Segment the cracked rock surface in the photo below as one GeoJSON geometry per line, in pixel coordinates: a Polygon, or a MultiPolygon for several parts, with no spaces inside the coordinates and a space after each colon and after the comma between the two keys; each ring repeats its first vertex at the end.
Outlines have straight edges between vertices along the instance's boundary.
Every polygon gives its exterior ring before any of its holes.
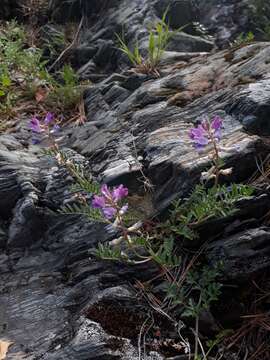
{"type": "MultiPolygon", "coordinates": [[[[213,53],[213,41],[183,32],[174,38],[179,47],[172,45],[164,55],[159,78],[128,71],[123,56],[116,51],[113,34],[121,26],[128,25],[127,39],[131,40],[135,34],[143,39],[149,21],[157,17],[159,9],[165,6],[166,1],[137,0],[131,1],[123,0],[118,2],[112,1],[104,11],[104,16],[91,23],[84,31],[81,48],[75,50],[82,77],[95,79],[95,83],[87,89],[84,100],[87,112],[87,122],[81,127],[66,126],[63,130],[63,145],[71,157],[81,164],[99,180],[111,184],[123,183],[130,188],[132,194],[140,194],[145,185],[141,169],[154,185],[154,194],[150,201],[142,207],[148,216],[165,211],[173,199],[187,196],[200,178],[200,172],[209,166],[209,147],[199,154],[193,148],[188,136],[189,129],[204,114],[220,114],[224,119],[222,153],[226,166],[235,169],[227,182],[240,182],[248,180],[256,170],[256,159],[263,158],[269,153],[270,81],[270,43],[262,42],[213,53]],[[90,48],[83,59],[81,49],[90,48]]],[[[62,215],[58,211],[70,198],[69,188],[72,183],[70,175],[50,158],[43,155],[41,149],[32,145],[26,119],[22,120],[11,134],[0,134],[0,336],[13,342],[6,359],[91,360],[138,359],[137,341],[141,326],[145,320],[146,304],[139,298],[131,285],[135,278],[145,282],[157,274],[157,268],[143,265],[139,268],[103,262],[92,257],[89,250],[113,238],[105,226],[85,221],[83,217],[62,215]]],[[[241,200],[239,215],[210,223],[200,230],[209,241],[207,252],[210,261],[223,259],[224,263],[224,278],[246,281],[252,276],[270,268],[269,228],[262,224],[261,218],[269,211],[269,190],[259,190],[254,197],[241,200]]],[[[148,355],[147,360],[167,359],[153,350],[148,355]]]]}

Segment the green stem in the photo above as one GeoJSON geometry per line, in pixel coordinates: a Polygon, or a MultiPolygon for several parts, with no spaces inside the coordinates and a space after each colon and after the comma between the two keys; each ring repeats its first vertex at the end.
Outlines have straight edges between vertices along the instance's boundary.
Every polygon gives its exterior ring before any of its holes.
{"type": "Polygon", "coordinates": [[[199,313],[200,313],[198,309],[200,308],[201,303],[202,299],[200,294],[199,300],[197,306],[197,311],[195,325],[195,345],[194,356],[194,360],[198,360],[198,356],[199,338],[199,313]]]}
{"type": "Polygon", "coordinates": [[[217,187],[219,182],[219,174],[220,176],[219,168],[219,164],[220,160],[219,153],[217,146],[216,140],[214,138],[211,132],[209,130],[209,134],[212,144],[213,144],[214,152],[214,160],[213,160],[215,168],[215,181],[214,186],[217,187]]]}
{"type": "Polygon", "coordinates": [[[194,356],[194,360],[198,360],[198,344],[199,328],[199,315],[196,316],[195,327],[195,345],[194,356]]]}

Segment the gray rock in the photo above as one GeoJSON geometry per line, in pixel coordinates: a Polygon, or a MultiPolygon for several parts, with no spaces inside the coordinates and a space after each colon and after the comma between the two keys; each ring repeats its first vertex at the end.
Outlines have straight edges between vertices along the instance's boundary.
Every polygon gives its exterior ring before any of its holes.
{"type": "Polygon", "coordinates": [[[129,75],[122,85],[127,89],[131,91],[133,91],[139,88],[143,83],[144,82],[151,78],[151,76],[144,74],[134,73],[130,75],[129,75]]]}
{"type": "Polygon", "coordinates": [[[87,63],[91,60],[98,50],[98,48],[93,46],[89,46],[88,44],[83,44],[81,45],[80,45],[73,50],[72,58],[72,62],[77,66],[75,67],[81,67],[87,63]]]}
{"type": "Polygon", "coordinates": [[[130,92],[122,87],[118,86],[119,85],[115,85],[111,87],[109,91],[107,91],[104,97],[105,101],[109,104],[116,103],[114,102],[120,103],[130,96],[130,92]]]}
{"type": "Polygon", "coordinates": [[[0,228],[0,249],[4,249],[7,243],[8,237],[7,231],[6,230],[3,225],[0,228]]]}
{"type": "MultiPolygon", "coordinates": [[[[157,19],[157,1],[145,0],[121,0],[109,2],[100,16],[93,17],[81,34],[81,45],[90,47],[86,62],[79,72],[82,78],[95,78],[98,84],[90,86],[84,94],[88,121],[81,127],[66,126],[62,133],[66,153],[82,167],[100,181],[127,185],[136,198],[147,185],[141,171],[152,182],[154,191],[149,197],[147,217],[162,211],[166,215],[168,206],[173,199],[186,196],[199,180],[201,172],[210,166],[211,149],[207,147],[199,155],[194,149],[188,135],[189,129],[205,114],[220,114],[224,119],[221,145],[223,149],[221,154],[226,166],[233,166],[233,173],[226,181],[246,181],[256,169],[255,157],[265,157],[269,152],[269,146],[257,135],[267,127],[269,62],[269,44],[261,43],[214,54],[198,53],[203,49],[208,52],[214,46],[211,42],[183,34],[176,34],[171,50],[188,48],[188,53],[164,53],[166,60],[160,68],[160,76],[148,76],[125,71],[119,75],[115,73],[121,64],[121,58],[115,47],[114,32],[120,33],[123,26],[129,45],[137,38],[143,40],[151,23],[157,19]]],[[[93,256],[93,248],[112,239],[114,235],[105,225],[93,223],[78,215],[64,215],[58,212],[63,205],[74,202],[74,197],[69,190],[73,180],[66,170],[47,157],[42,157],[40,148],[29,145],[30,136],[26,122],[22,119],[17,125],[14,134],[0,135],[0,248],[0,310],[1,336],[14,342],[14,346],[10,347],[7,359],[22,358],[29,359],[118,359],[123,360],[138,359],[138,353],[127,337],[137,339],[146,311],[143,303],[135,296],[128,285],[135,278],[145,283],[159,275],[157,267],[148,263],[130,267],[122,264],[103,262],[93,256]],[[115,320],[108,322],[107,314],[115,320]],[[138,320],[130,322],[130,316],[138,320]]],[[[202,240],[209,240],[207,254],[209,262],[224,260],[224,274],[231,280],[245,281],[269,267],[269,229],[261,224],[261,218],[269,212],[269,195],[266,190],[258,191],[254,197],[242,199],[238,204],[240,211],[232,217],[210,221],[199,229],[202,240]]],[[[101,1],[81,1],[82,8],[77,6],[74,16],[81,16],[82,12],[92,15],[100,10],[101,1]]],[[[54,0],[50,2],[56,16],[72,9],[72,3],[54,0]]],[[[163,359],[161,355],[149,354],[149,359],[163,359]]],[[[138,201],[137,207],[140,212],[143,205],[138,201]]],[[[159,1],[163,7],[167,1],[159,1]]],[[[176,13],[175,21],[181,21],[176,13]]],[[[174,0],[174,6],[181,6],[174,0]]]]}
{"type": "Polygon", "coordinates": [[[63,23],[63,20],[78,20],[79,18],[82,14],[82,10],[80,2],[77,0],[72,0],[68,2],[61,0],[50,0],[48,5],[49,13],[50,17],[52,18],[54,22],[63,23]]]}
{"type": "Polygon", "coordinates": [[[158,13],[158,17],[162,17],[167,9],[168,13],[166,18],[169,23],[174,29],[178,29],[189,24],[189,28],[191,23],[198,20],[198,12],[194,3],[190,0],[175,0],[171,1],[167,0],[161,0],[163,1],[158,0],[155,4],[155,7],[158,13]]]}
{"type": "MultiPolygon", "coordinates": [[[[1,298],[0,321],[3,326],[2,335],[14,340],[15,345],[10,348],[8,358],[21,357],[28,359],[43,356],[48,359],[70,358],[75,359],[137,359],[137,353],[128,340],[116,341],[105,333],[100,337],[101,328],[97,326],[86,332],[87,319],[83,315],[80,321],[77,321],[82,305],[95,300],[103,294],[116,297],[114,289],[100,292],[101,284],[111,288],[112,276],[118,284],[121,271],[112,274],[109,281],[107,268],[93,259],[89,260],[89,248],[96,246],[99,241],[103,242],[112,236],[106,233],[103,225],[92,224],[77,216],[67,217],[48,210],[59,208],[67,198],[66,196],[69,183],[64,169],[58,168],[47,159],[37,160],[41,169],[36,173],[27,162],[32,162],[32,166],[37,166],[30,155],[23,153],[25,162],[17,163],[21,158],[16,150],[4,158],[10,165],[17,168],[14,177],[14,185],[21,189],[21,195],[16,201],[9,227],[9,255],[0,257],[1,274],[0,279],[1,298]],[[31,247],[40,237],[42,235],[42,247],[31,247]],[[37,200],[45,207],[41,214],[37,205],[37,200]],[[28,248],[27,253],[21,252],[19,247],[28,248]],[[9,277],[10,268],[16,276],[9,277]],[[63,280],[68,271],[70,279],[63,280]],[[29,181],[25,181],[27,172],[29,181]],[[43,219],[47,226],[43,228],[43,219]],[[68,280],[70,285],[63,285],[68,280]],[[24,330],[27,322],[27,331],[24,330]],[[35,190],[40,186],[39,191],[35,190]]],[[[70,157],[83,166],[87,166],[87,161],[73,151],[66,150],[70,157]]],[[[118,292],[118,300],[126,296],[123,292],[118,292]]],[[[3,176],[0,180],[0,187],[5,185],[3,176]]],[[[0,171],[3,171],[4,157],[0,171]]]]}
{"type": "MultiPolygon", "coordinates": [[[[69,21],[79,20],[83,14],[86,17],[94,17],[99,14],[102,9],[104,10],[104,4],[97,0],[92,0],[90,4],[88,0],[71,0],[67,2],[64,0],[49,0],[49,13],[51,18],[56,22],[63,23],[63,20],[69,21]]],[[[118,3],[118,0],[112,0],[106,5],[107,7],[114,6],[118,3]]]]}
{"type": "Polygon", "coordinates": [[[242,121],[243,125],[247,131],[254,134],[265,135],[269,136],[270,134],[269,113],[270,115],[270,80],[266,79],[258,82],[249,84],[248,88],[244,90],[240,93],[240,98],[232,104],[232,111],[238,112],[241,116],[242,121]]]}
{"type": "Polygon", "coordinates": [[[216,38],[217,45],[222,48],[227,47],[234,38],[241,33],[245,29],[245,25],[248,21],[246,1],[239,1],[229,0],[225,2],[221,0],[204,0],[197,2],[200,10],[200,20],[207,28],[216,38]]]}
{"type": "Polygon", "coordinates": [[[246,34],[251,31],[257,40],[267,40],[267,36],[265,32],[265,28],[269,22],[270,16],[270,7],[268,2],[261,2],[250,0],[241,0],[237,1],[233,0],[202,0],[198,1],[195,1],[199,10],[200,16],[200,22],[204,24],[210,33],[215,37],[217,45],[221,48],[228,47],[241,33],[246,34]]]}
{"type": "MultiPolygon", "coordinates": [[[[112,2],[103,8],[103,17],[96,17],[89,28],[82,33],[82,40],[83,46],[88,46],[99,49],[92,59],[94,64],[98,67],[101,72],[105,68],[110,71],[114,71],[120,68],[126,68],[130,66],[127,56],[123,54],[118,48],[118,43],[115,34],[123,34],[128,46],[132,48],[138,39],[143,54],[148,46],[148,40],[149,28],[162,16],[163,8],[165,12],[168,0],[161,1],[135,0],[131,3],[126,0],[120,1],[112,2]]],[[[204,51],[209,51],[214,47],[211,41],[182,33],[180,34],[175,34],[169,45],[168,50],[189,52],[204,51]]],[[[194,7],[189,0],[174,0],[170,8],[167,20],[172,21],[172,28],[181,26],[183,21],[188,21],[195,18],[194,11],[194,7]]],[[[89,70],[93,73],[98,73],[87,66],[79,70],[83,79],[90,78],[89,70]]]]}
{"type": "Polygon", "coordinates": [[[50,61],[63,51],[65,47],[64,32],[63,28],[58,26],[58,27],[50,24],[46,24],[40,28],[40,41],[42,45],[42,49],[44,50],[44,54],[46,54],[46,56],[50,61]]]}
{"type": "MultiPolygon", "coordinates": [[[[255,84],[266,83],[270,68],[264,60],[269,51],[269,44],[260,43],[255,46],[250,46],[234,51],[235,64],[227,61],[226,51],[208,56],[203,54],[199,57],[187,60],[184,66],[168,68],[165,77],[147,80],[119,105],[112,107],[107,103],[101,85],[89,89],[85,99],[90,121],[107,120],[103,127],[89,139],[82,140],[75,133],[71,140],[76,143],[76,149],[92,158],[92,170],[107,180],[114,174],[113,179],[133,179],[138,170],[138,162],[135,155],[134,143],[139,154],[143,154],[144,171],[155,186],[155,205],[159,209],[167,206],[172,199],[187,192],[199,178],[201,170],[207,166],[207,153],[198,155],[193,150],[188,135],[189,128],[201,115],[218,113],[225,118],[222,145],[230,149],[222,154],[228,165],[234,167],[232,181],[241,181],[257,169],[253,157],[261,151],[262,156],[268,151],[258,137],[249,135],[242,131],[240,120],[249,97],[264,99],[267,95],[267,90],[261,98],[255,84]],[[267,78],[258,81],[257,76],[267,78]],[[248,57],[249,61],[241,61],[248,57]],[[245,77],[249,80],[243,83],[245,77]]],[[[259,100],[256,112],[264,111],[264,100],[259,100]]]]}
{"type": "Polygon", "coordinates": [[[114,73],[109,76],[107,77],[106,78],[103,82],[103,84],[108,85],[106,84],[111,84],[115,82],[117,82],[121,83],[126,81],[127,79],[127,78],[124,74],[114,73]]]}
{"type": "Polygon", "coordinates": [[[206,253],[210,262],[214,263],[222,260],[224,276],[228,279],[232,279],[236,281],[246,280],[247,278],[257,274],[261,271],[268,269],[270,264],[270,232],[268,228],[264,227],[259,227],[261,228],[250,229],[233,235],[227,238],[223,238],[210,244],[207,248],[206,253]]]}
{"type": "Polygon", "coordinates": [[[97,68],[97,67],[93,60],[92,59],[85,64],[78,70],[78,74],[81,80],[93,80],[91,79],[93,75],[94,74],[98,71],[97,68]]]}
{"type": "Polygon", "coordinates": [[[207,53],[203,53],[199,52],[199,53],[194,52],[188,53],[176,51],[164,51],[161,61],[161,65],[177,64],[182,62],[183,65],[186,65],[187,61],[192,60],[190,59],[194,58],[205,55],[207,55],[207,53]]]}
{"type": "MultiPolygon", "coordinates": [[[[0,191],[1,195],[0,213],[3,218],[8,218],[10,215],[17,202],[23,195],[36,190],[32,184],[36,181],[39,169],[34,166],[39,161],[36,157],[24,151],[14,151],[2,150],[0,153],[1,180],[2,186],[0,191]]],[[[19,149],[21,149],[21,145],[19,145],[19,149]]]]}
{"type": "Polygon", "coordinates": [[[107,40],[105,41],[100,42],[99,48],[96,54],[93,59],[93,60],[97,66],[101,67],[105,67],[108,64],[113,64],[114,58],[113,60],[114,56],[115,50],[113,41],[109,40],[108,42],[107,40]]]}
{"type": "Polygon", "coordinates": [[[9,228],[9,239],[7,244],[9,248],[26,248],[39,240],[42,236],[44,232],[45,226],[43,219],[42,213],[37,207],[36,203],[38,199],[34,193],[28,195],[28,196],[20,200],[17,204],[14,210],[14,216],[9,228]]]}
{"type": "Polygon", "coordinates": [[[183,33],[181,32],[182,33],[178,33],[174,34],[169,42],[167,49],[168,51],[189,52],[209,52],[213,49],[214,45],[212,41],[205,39],[201,38],[201,37],[183,33]]]}
{"type": "Polygon", "coordinates": [[[7,20],[16,15],[19,7],[19,1],[15,0],[4,0],[1,2],[0,19],[7,20]]]}

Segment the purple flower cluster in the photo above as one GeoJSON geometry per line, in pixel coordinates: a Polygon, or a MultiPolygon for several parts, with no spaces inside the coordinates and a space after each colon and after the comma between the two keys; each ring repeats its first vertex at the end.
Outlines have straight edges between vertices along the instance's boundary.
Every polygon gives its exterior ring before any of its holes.
{"type": "Polygon", "coordinates": [[[210,143],[216,142],[220,141],[221,137],[221,130],[223,122],[222,118],[218,116],[214,116],[214,117],[211,121],[208,119],[203,119],[199,125],[198,126],[191,129],[189,135],[190,138],[193,142],[196,149],[200,149],[209,144],[210,143]]]}
{"type": "Polygon", "coordinates": [[[128,194],[128,189],[123,186],[124,185],[120,185],[114,188],[110,191],[107,185],[103,185],[101,188],[101,196],[95,195],[92,202],[93,207],[101,210],[103,214],[106,219],[112,219],[118,215],[121,216],[128,210],[128,204],[121,206],[121,202],[128,194]]]}
{"type": "Polygon", "coordinates": [[[29,128],[30,128],[33,134],[33,143],[36,144],[40,142],[40,139],[37,137],[40,135],[45,135],[49,136],[52,134],[56,134],[60,129],[60,125],[56,124],[54,115],[52,113],[48,112],[45,117],[45,118],[41,120],[35,116],[33,116],[29,124],[29,128]]]}

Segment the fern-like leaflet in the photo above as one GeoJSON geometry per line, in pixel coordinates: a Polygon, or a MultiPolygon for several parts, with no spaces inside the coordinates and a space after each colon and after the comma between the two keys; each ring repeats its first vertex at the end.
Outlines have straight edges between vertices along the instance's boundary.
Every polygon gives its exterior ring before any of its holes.
{"type": "Polygon", "coordinates": [[[76,203],[78,204],[69,204],[62,207],[59,211],[61,214],[72,215],[81,215],[85,216],[92,221],[103,223],[108,223],[99,210],[100,209],[95,209],[85,204],[80,204],[76,203]]]}

